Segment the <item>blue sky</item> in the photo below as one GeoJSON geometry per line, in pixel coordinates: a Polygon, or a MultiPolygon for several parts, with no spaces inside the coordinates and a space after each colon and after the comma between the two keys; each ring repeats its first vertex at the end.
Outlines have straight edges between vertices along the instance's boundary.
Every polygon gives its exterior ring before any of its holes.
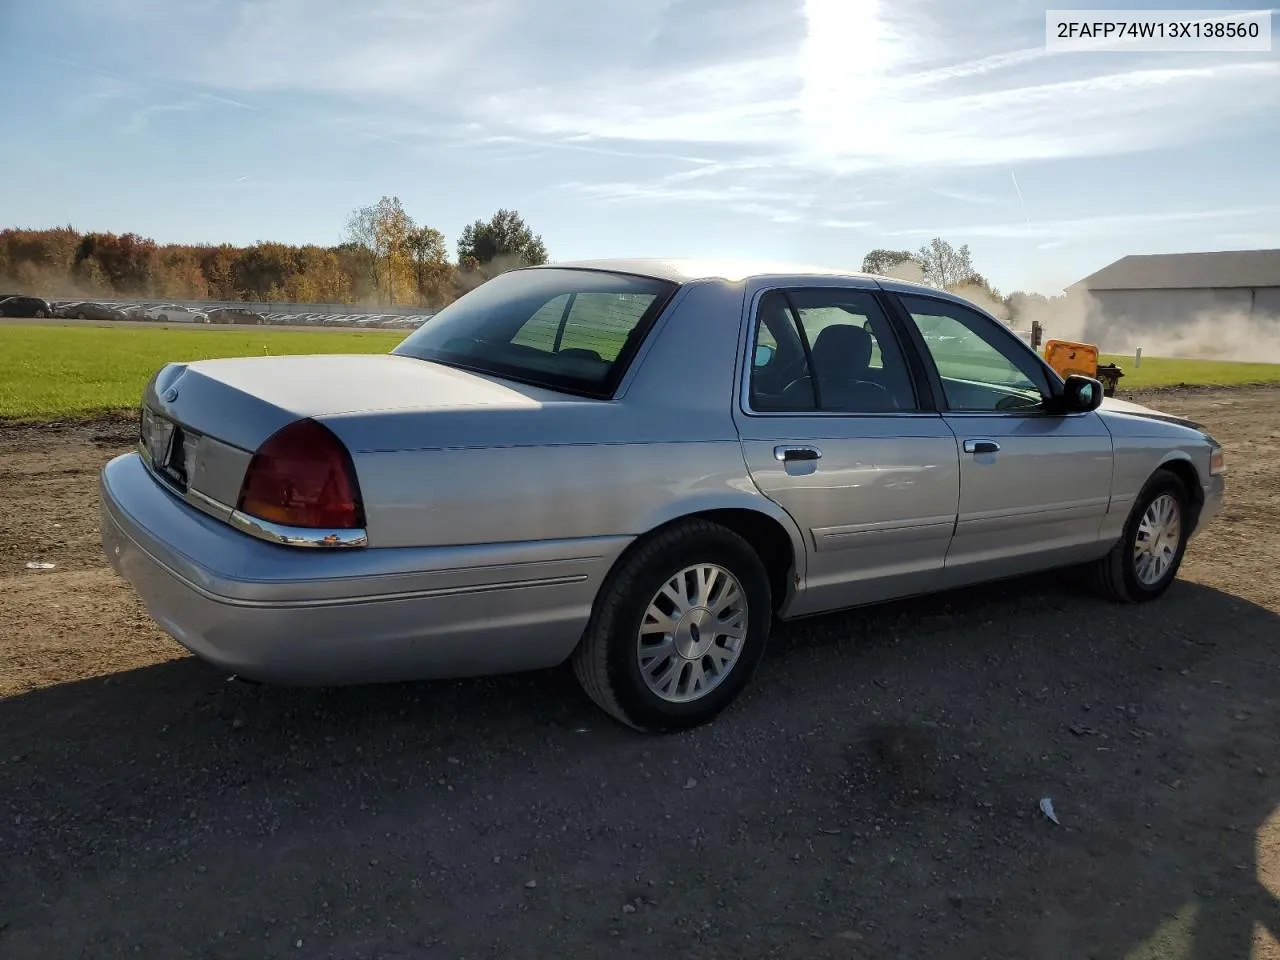
{"type": "Polygon", "coordinates": [[[998,288],[1052,292],[1125,254],[1280,246],[1280,52],[1245,54],[1046,53],[1043,5],[950,0],[472,0],[13,0],[0,4],[0,35],[6,36],[0,224],[140,232],[163,242],[336,242],[351,209],[396,194],[416,220],[441,228],[452,247],[462,226],[503,206],[517,208],[544,238],[553,259],[622,255],[755,256],[856,268],[872,247],[916,248],[934,235],[971,247],[975,264],[998,288]]]}

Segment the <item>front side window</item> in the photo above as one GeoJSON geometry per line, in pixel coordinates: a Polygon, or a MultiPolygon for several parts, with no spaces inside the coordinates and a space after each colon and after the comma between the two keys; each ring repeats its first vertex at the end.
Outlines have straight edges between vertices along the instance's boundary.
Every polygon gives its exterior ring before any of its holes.
{"type": "Polygon", "coordinates": [[[974,412],[997,411],[1028,411],[1043,408],[1050,386],[1043,370],[1035,360],[993,328],[990,320],[958,304],[930,298],[899,294],[899,299],[917,327],[939,374],[948,407],[953,410],[974,412]]]}
{"type": "Polygon", "coordinates": [[[508,272],[488,281],[433,316],[395,348],[393,353],[571,392],[605,397],[614,391],[640,341],[677,288],[675,284],[656,279],[597,271],[548,268],[508,272]]]}
{"type": "Polygon", "coordinates": [[[762,297],[757,313],[755,341],[757,347],[751,372],[751,408],[763,412],[798,411],[868,413],[915,410],[917,403],[908,369],[890,324],[873,295],[867,291],[830,288],[771,292],[762,297]]]}

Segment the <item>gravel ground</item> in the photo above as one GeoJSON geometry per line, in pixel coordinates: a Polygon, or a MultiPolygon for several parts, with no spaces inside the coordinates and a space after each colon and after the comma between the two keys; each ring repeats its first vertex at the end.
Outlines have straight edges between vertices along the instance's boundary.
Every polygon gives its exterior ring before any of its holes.
{"type": "Polygon", "coordinates": [[[94,492],[96,469],[128,443],[133,425],[118,421],[0,429],[0,957],[61,958],[747,957],[1280,958],[1280,684],[1280,578],[1280,389],[1163,392],[1156,405],[1203,421],[1229,448],[1228,509],[1191,548],[1180,581],[1162,603],[1134,609],[1096,601],[1075,574],[1054,574],[779,627],[752,690],[717,723],[683,735],[649,739],[622,730],[592,709],[565,670],[485,680],[334,690],[277,689],[232,682],[165,639],[98,555],[94,492]],[[1051,797],[1059,825],[1039,812],[1040,798],[1051,797]],[[27,561],[56,562],[54,571],[27,571],[27,561]]]}

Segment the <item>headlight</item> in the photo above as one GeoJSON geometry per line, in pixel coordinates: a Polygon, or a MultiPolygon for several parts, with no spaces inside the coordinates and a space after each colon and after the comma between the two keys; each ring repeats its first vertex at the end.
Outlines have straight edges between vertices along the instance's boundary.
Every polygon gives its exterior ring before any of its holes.
{"type": "Polygon", "coordinates": [[[1211,446],[1210,463],[1210,475],[1215,476],[1225,473],[1225,464],[1224,451],[1222,447],[1218,445],[1211,446]]]}

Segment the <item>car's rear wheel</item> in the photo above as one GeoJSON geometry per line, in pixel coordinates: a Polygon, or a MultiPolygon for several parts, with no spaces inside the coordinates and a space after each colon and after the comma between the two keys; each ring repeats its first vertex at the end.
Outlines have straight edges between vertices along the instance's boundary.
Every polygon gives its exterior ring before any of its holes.
{"type": "Polygon", "coordinates": [[[672,732],[706,723],[723,711],[746,687],[763,653],[772,622],[770,584],[763,563],[747,541],[721,525],[702,520],[688,520],[671,525],[633,547],[610,574],[600,592],[584,635],[572,659],[578,679],[594,702],[619,721],[646,732],[672,732]]]}
{"type": "Polygon", "coordinates": [[[1191,528],[1190,497],[1182,479],[1167,470],[1159,470],[1150,479],[1137,499],[1125,526],[1123,535],[1108,555],[1098,562],[1094,570],[1095,582],[1106,597],[1123,602],[1141,602],[1153,600],[1163,595],[1175,579],[1184,555],[1191,528]]]}

